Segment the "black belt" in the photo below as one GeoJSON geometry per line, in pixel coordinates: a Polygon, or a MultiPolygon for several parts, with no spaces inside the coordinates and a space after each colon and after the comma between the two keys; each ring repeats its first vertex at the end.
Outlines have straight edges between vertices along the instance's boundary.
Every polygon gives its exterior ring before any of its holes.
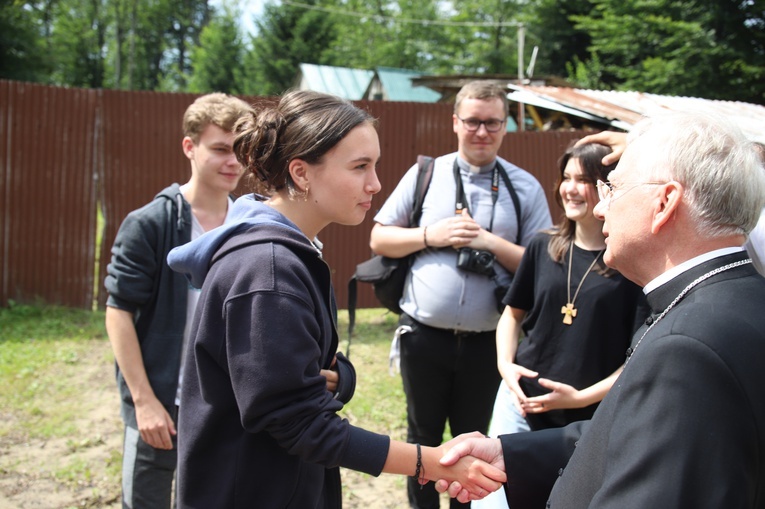
{"type": "Polygon", "coordinates": [[[494,334],[496,331],[470,331],[451,329],[440,328],[431,326],[418,321],[406,313],[402,313],[402,317],[408,318],[411,322],[415,323],[422,328],[427,329],[441,333],[451,334],[455,336],[469,337],[489,333],[494,334]]]}

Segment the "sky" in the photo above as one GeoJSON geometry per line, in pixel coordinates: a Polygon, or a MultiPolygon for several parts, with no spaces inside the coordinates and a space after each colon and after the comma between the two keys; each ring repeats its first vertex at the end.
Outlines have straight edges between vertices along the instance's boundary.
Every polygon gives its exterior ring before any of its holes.
{"type": "Polygon", "coordinates": [[[217,8],[226,3],[232,3],[239,6],[240,10],[243,14],[241,21],[244,31],[250,34],[254,34],[256,30],[253,19],[260,16],[264,9],[264,5],[268,2],[278,2],[278,0],[209,0],[209,5],[217,8]]]}

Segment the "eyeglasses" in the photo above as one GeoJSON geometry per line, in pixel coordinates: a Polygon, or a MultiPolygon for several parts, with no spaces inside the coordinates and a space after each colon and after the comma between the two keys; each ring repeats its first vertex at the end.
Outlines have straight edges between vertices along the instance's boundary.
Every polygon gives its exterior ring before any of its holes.
{"type": "Polygon", "coordinates": [[[500,131],[506,120],[495,119],[481,120],[473,118],[464,119],[455,114],[455,115],[464,125],[467,131],[472,132],[478,131],[481,125],[485,126],[486,131],[491,133],[500,131]]]}
{"type": "MultiPolygon", "coordinates": [[[[615,200],[614,193],[622,188],[615,187],[614,183],[597,180],[596,184],[598,195],[600,200],[609,202],[615,200]]],[[[640,182],[638,183],[632,183],[631,187],[625,188],[622,197],[628,191],[643,185],[662,185],[668,182],[640,182]]],[[[623,186],[627,183],[622,183],[621,186],[623,186]]]]}

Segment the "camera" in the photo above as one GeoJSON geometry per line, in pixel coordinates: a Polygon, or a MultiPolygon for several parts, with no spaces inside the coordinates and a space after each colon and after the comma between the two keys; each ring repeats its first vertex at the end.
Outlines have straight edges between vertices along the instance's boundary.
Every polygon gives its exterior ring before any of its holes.
{"type": "Polygon", "coordinates": [[[496,258],[491,252],[484,250],[477,250],[466,247],[458,249],[457,267],[464,270],[493,277],[494,273],[493,265],[496,258]]]}

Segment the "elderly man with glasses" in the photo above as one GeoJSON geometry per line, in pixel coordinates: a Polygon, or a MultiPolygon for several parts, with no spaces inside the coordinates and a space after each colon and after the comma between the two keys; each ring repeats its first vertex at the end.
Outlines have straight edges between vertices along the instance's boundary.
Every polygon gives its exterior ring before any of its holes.
{"type": "MultiPolygon", "coordinates": [[[[470,453],[507,470],[508,480],[505,490],[511,508],[537,508],[546,507],[585,508],[765,508],[765,315],[765,279],[757,273],[742,245],[765,204],[765,174],[752,143],[727,119],[694,114],[676,114],[643,121],[634,127],[619,165],[609,176],[609,181],[598,185],[602,197],[594,212],[603,218],[607,245],[604,262],[643,287],[653,313],[635,335],[622,373],[592,418],[560,429],[465,441],[449,451],[441,461],[445,464],[470,453]]],[[[460,487],[439,481],[438,488],[464,500],[460,487]]]]}
{"type": "MultiPolygon", "coordinates": [[[[410,225],[408,221],[413,207],[418,168],[416,164],[407,172],[376,216],[370,245],[375,253],[396,259],[417,252],[399,305],[403,311],[399,323],[401,371],[407,401],[408,441],[434,446],[441,443],[447,419],[453,435],[473,430],[487,432],[497,388],[501,380],[497,367],[495,332],[500,315],[498,306],[528,243],[537,231],[552,226],[544,191],[534,176],[496,155],[506,132],[508,104],[504,87],[481,80],[465,85],[457,95],[452,121],[458,144],[457,152],[436,158],[419,225],[410,225]]],[[[439,497],[432,485],[422,488],[411,479],[408,489],[411,507],[421,509],[439,508],[439,497]]],[[[454,500],[453,507],[464,507],[454,500]]]]}

